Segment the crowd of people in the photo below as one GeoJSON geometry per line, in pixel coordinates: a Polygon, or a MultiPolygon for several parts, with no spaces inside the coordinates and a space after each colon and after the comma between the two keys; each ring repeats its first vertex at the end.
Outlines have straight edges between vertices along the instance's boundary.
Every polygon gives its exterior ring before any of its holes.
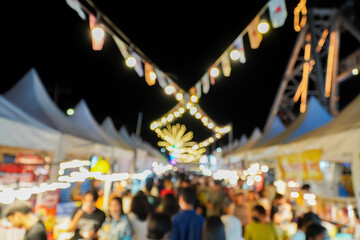
{"type": "MultiPolygon", "coordinates": [[[[162,178],[147,178],[144,188],[132,194],[127,188],[122,191],[114,190],[111,195],[106,213],[97,204],[99,197],[103,192],[100,187],[93,187],[80,197],[78,196],[73,200],[80,201],[80,205],[74,209],[67,231],[75,233],[71,239],[129,240],[160,239],[181,240],[236,240],[240,239],[251,240],[280,240],[284,239],[303,240],[312,240],[329,239],[326,229],[322,226],[320,218],[308,208],[302,208],[291,202],[284,196],[276,192],[271,184],[263,187],[260,192],[253,189],[244,189],[243,182],[239,181],[236,187],[228,187],[221,181],[210,177],[195,175],[179,174],[175,175],[167,175],[162,178]],[[285,224],[290,223],[297,223],[297,232],[290,236],[286,231],[285,224]]],[[[16,201],[5,209],[5,215],[12,224],[17,227],[25,227],[26,231],[25,240],[46,239],[45,229],[40,219],[33,215],[27,206],[16,201]]],[[[309,186],[305,185],[302,190],[308,191],[309,186]]],[[[79,196],[79,190],[75,191],[79,196]]]]}

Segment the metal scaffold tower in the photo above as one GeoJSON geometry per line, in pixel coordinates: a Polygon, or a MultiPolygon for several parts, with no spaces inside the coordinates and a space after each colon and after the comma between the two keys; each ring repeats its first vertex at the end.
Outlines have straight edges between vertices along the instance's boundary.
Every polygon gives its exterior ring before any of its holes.
{"type": "Polygon", "coordinates": [[[295,30],[300,31],[274,101],[266,123],[264,128],[264,132],[268,130],[272,124],[274,118],[278,115],[285,125],[290,124],[296,117],[300,113],[305,112],[308,96],[315,96],[324,107],[334,116],[338,115],[339,89],[339,84],[352,76],[352,70],[356,68],[360,69],[360,47],[344,58],[340,59],[341,36],[346,32],[350,33],[360,44],[360,32],[347,17],[344,12],[338,9],[325,9],[313,8],[303,12],[301,21],[294,16],[294,26],[295,30]],[[300,26],[302,22],[304,26],[300,26]]]}

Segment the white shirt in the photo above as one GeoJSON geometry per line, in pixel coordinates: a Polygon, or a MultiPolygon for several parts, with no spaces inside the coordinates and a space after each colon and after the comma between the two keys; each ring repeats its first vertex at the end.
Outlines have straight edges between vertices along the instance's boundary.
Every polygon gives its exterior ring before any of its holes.
{"type": "Polygon", "coordinates": [[[134,231],[134,233],[132,237],[132,240],[142,240],[147,239],[147,220],[142,221],[139,219],[137,217],[133,212],[128,213],[128,217],[130,221],[134,231]]]}
{"type": "Polygon", "coordinates": [[[242,226],[240,220],[236,217],[232,215],[224,215],[220,217],[225,227],[225,230],[226,240],[236,240],[243,239],[242,236],[242,226]]]}

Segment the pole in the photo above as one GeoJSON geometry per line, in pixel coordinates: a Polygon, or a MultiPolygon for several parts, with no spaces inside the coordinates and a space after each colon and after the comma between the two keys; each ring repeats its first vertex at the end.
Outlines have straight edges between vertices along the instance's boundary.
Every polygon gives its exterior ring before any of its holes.
{"type": "Polygon", "coordinates": [[[140,137],[141,131],[141,129],[143,114],[141,110],[138,114],[138,117],[136,131],[136,136],[139,137],[140,137]]]}

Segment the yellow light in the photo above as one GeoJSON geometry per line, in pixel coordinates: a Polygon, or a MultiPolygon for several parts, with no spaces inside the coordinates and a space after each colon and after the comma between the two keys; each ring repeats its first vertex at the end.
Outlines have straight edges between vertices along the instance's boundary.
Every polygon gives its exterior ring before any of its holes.
{"type": "Polygon", "coordinates": [[[222,137],[220,133],[216,133],[215,136],[218,140],[219,139],[222,137]]]}
{"type": "Polygon", "coordinates": [[[137,62],[137,61],[133,56],[129,56],[126,60],[125,62],[128,67],[132,67],[131,68],[136,66],[137,62]]]}
{"type": "Polygon", "coordinates": [[[69,108],[66,112],[67,115],[70,116],[74,115],[75,114],[75,110],[73,108],[69,108]]]}
{"type": "Polygon", "coordinates": [[[192,107],[192,104],[188,102],[186,105],[186,108],[189,109],[192,107]]]}
{"type": "Polygon", "coordinates": [[[209,140],[210,143],[213,143],[214,142],[214,138],[212,137],[210,137],[209,140]]]}
{"type": "Polygon", "coordinates": [[[182,106],[180,109],[179,107],[179,113],[182,114],[186,111],[185,110],[182,106]]]}
{"type": "Polygon", "coordinates": [[[214,127],[214,124],[210,122],[210,124],[209,122],[207,126],[210,130],[211,129],[214,127]]]}
{"type": "Polygon", "coordinates": [[[153,122],[153,124],[152,122],[150,126],[151,130],[157,129],[156,128],[158,127],[158,123],[157,122],[153,122]]]}
{"type": "Polygon", "coordinates": [[[169,85],[165,87],[165,93],[169,95],[173,94],[175,90],[175,87],[171,85],[169,85]]]}
{"type": "Polygon", "coordinates": [[[200,119],[202,115],[200,115],[202,114],[198,112],[195,114],[195,118],[200,119]]]}
{"type": "Polygon", "coordinates": [[[203,117],[201,120],[205,126],[208,122],[208,118],[207,117],[203,117]]]}
{"type": "Polygon", "coordinates": [[[268,22],[264,20],[263,20],[258,24],[258,28],[257,26],[259,32],[262,34],[264,34],[268,32],[270,28],[270,26],[268,22]]]}
{"type": "Polygon", "coordinates": [[[174,115],[173,114],[169,114],[167,118],[168,123],[169,122],[173,120],[174,119],[174,115]]]}
{"type": "Polygon", "coordinates": [[[191,115],[195,115],[197,111],[197,108],[195,107],[191,107],[190,109],[190,113],[191,115]]]}
{"type": "Polygon", "coordinates": [[[195,103],[198,102],[198,97],[196,95],[192,95],[190,98],[191,101],[195,103]]]}
{"type": "Polygon", "coordinates": [[[177,111],[175,111],[174,114],[175,117],[179,117],[180,115],[181,114],[177,111]]]}
{"type": "Polygon", "coordinates": [[[233,49],[230,53],[230,57],[232,60],[236,60],[240,59],[240,51],[236,49],[233,49]]]}
{"type": "Polygon", "coordinates": [[[164,116],[161,120],[162,123],[166,123],[167,120],[164,116]]]}
{"type": "Polygon", "coordinates": [[[96,41],[100,41],[104,38],[105,34],[104,30],[99,26],[97,26],[93,28],[91,32],[92,34],[93,39],[96,41]]]}
{"type": "Polygon", "coordinates": [[[179,101],[183,99],[183,94],[179,92],[179,93],[176,94],[176,99],[179,101]]]}
{"type": "Polygon", "coordinates": [[[216,67],[212,67],[210,71],[210,75],[213,77],[218,77],[220,73],[220,70],[216,67]]]}
{"type": "Polygon", "coordinates": [[[356,68],[355,67],[352,71],[353,76],[354,75],[358,75],[359,74],[359,70],[356,68]]]}
{"type": "Polygon", "coordinates": [[[154,81],[157,77],[155,72],[152,71],[149,73],[150,79],[154,81]]]}

